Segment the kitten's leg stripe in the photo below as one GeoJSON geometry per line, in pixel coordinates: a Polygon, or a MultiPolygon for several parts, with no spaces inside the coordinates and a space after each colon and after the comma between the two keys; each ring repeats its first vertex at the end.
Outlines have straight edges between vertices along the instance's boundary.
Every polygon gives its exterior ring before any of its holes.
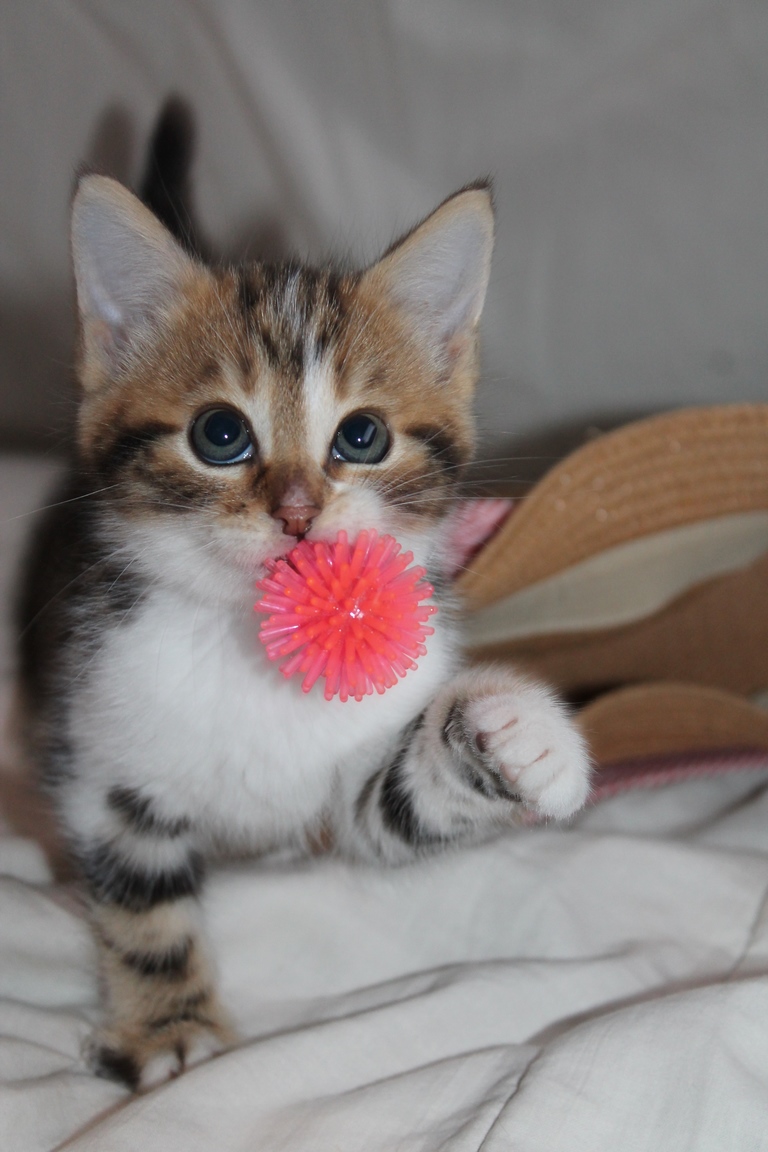
{"type": "Polygon", "coordinates": [[[210,1003],[211,997],[210,991],[206,989],[183,998],[174,1006],[173,1010],[162,1016],[151,1018],[146,1022],[146,1027],[153,1032],[159,1032],[177,1024],[188,1022],[194,1022],[204,1027],[210,1027],[213,1022],[202,1010],[204,1006],[210,1003]]]}
{"type": "Polygon", "coordinates": [[[95,1074],[103,1078],[120,1082],[134,1092],[138,1089],[140,1080],[140,1068],[138,1062],[131,1056],[124,1052],[110,1048],[105,1045],[96,1050],[91,1061],[91,1065],[95,1074]]]}
{"type": "Polygon", "coordinates": [[[122,817],[128,827],[134,832],[141,835],[155,835],[173,839],[189,832],[191,827],[190,821],[184,816],[174,820],[162,818],[152,807],[152,801],[137,789],[117,786],[110,789],[107,798],[108,806],[122,817]]]}
{"type": "Polygon", "coordinates": [[[408,767],[409,761],[418,754],[419,738],[424,722],[423,713],[403,733],[401,745],[391,763],[376,772],[366,781],[355,803],[355,824],[367,839],[377,842],[377,853],[394,862],[403,857],[403,851],[410,857],[422,847],[433,846],[443,841],[442,834],[432,828],[416,808],[408,767]]]}
{"type": "Polygon", "coordinates": [[[473,736],[467,725],[464,712],[464,701],[455,701],[450,708],[441,731],[441,738],[446,747],[454,754],[460,772],[470,787],[490,799],[497,798],[521,802],[521,797],[510,790],[509,784],[495,768],[492,759],[485,755],[484,741],[482,732],[473,736]]]}
{"type": "Polygon", "coordinates": [[[384,774],[379,793],[380,810],[385,826],[391,831],[409,844],[416,844],[419,839],[418,822],[413,807],[412,799],[404,787],[399,775],[403,759],[399,759],[384,774]]]}
{"type": "Polygon", "coordinates": [[[96,938],[100,946],[101,979],[105,995],[106,1019],[91,1048],[91,1061],[98,1074],[119,1080],[133,1090],[147,1085],[158,1077],[176,1074],[189,1063],[232,1042],[235,1038],[216,995],[213,976],[198,929],[198,909],[195,900],[186,898],[137,912],[112,903],[94,904],[91,909],[96,938]]]}
{"type": "Polygon", "coordinates": [[[511,791],[509,786],[490,764],[483,763],[477,757],[468,757],[458,761],[458,769],[468,786],[488,799],[498,799],[521,803],[521,797],[516,793],[511,791]]]}
{"type": "Polygon", "coordinates": [[[192,938],[188,936],[164,952],[131,951],[119,954],[123,964],[145,978],[156,976],[172,981],[185,979],[188,973],[193,942],[192,938]]]}
{"type": "Polygon", "coordinates": [[[437,841],[441,838],[428,830],[417,814],[405,772],[405,765],[424,722],[423,712],[408,727],[403,734],[401,745],[391,764],[373,775],[365,784],[357,800],[356,813],[358,820],[365,822],[367,808],[372,804],[376,793],[381,822],[388,832],[414,848],[437,841]]]}
{"type": "Polygon", "coordinates": [[[402,777],[403,762],[407,751],[407,746],[402,749],[393,763],[384,773],[379,792],[379,805],[384,825],[394,834],[407,843],[415,846],[422,843],[435,839],[421,827],[420,822],[414,809],[412,797],[402,777]]]}
{"type": "Polygon", "coordinates": [[[541,817],[567,818],[582,806],[589,791],[589,759],[582,737],[564,709],[547,690],[509,669],[491,667],[466,671],[444,686],[415,726],[406,731],[390,763],[369,778],[352,809],[355,819],[340,828],[339,839],[353,851],[399,864],[424,851],[457,842],[477,842],[521,820],[525,807],[541,817]]]}
{"type": "Polygon", "coordinates": [[[200,853],[190,849],[183,864],[163,870],[148,871],[127,861],[110,844],[98,844],[80,855],[81,868],[97,902],[116,904],[134,912],[146,911],[161,903],[174,901],[199,893],[204,873],[203,859],[200,853]]]}

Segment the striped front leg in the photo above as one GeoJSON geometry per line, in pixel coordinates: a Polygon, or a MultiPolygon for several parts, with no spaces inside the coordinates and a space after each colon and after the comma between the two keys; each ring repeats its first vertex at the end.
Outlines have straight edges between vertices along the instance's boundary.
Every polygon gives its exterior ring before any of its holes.
{"type": "Polygon", "coordinates": [[[392,758],[368,779],[347,816],[341,838],[354,853],[398,863],[453,843],[476,842],[520,821],[526,809],[542,819],[566,818],[582,807],[589,793],[590,764],[585,742],[563,705],[544,687],[504,667],[479,667],[462,673],[447,684],[419,718],[404,733],[392,758]]]}
{"type": "Polygon", "coordinates": [[[203,859],[194,846],[192,830],[187,820],[162,818],[150,799],[133,788],[113,788],[105,795],[105,824],[112,834],[81,845],[77,854],[91,899],[91,918],[99,954],[105,1022],[91,1043],[91,1063],[99,1074],[121,1080],[134,1090],[172,1076],[231,1042],[234,1036],[219,1005],[199,923],[198,895],[203,877],[203,859]]]}

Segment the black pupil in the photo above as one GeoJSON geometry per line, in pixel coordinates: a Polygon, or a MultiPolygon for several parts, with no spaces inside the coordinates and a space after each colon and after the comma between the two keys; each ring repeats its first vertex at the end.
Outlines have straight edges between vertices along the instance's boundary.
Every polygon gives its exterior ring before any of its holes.
{"type": "Polygon", "coordinates": [[[205,422],[204,431],[206,438],[217,447],[224,448],[235,443],[241,436],[243,431],[241,422],[232,414],[224,411],[218,411],[210,415],[205,422]]]}
{"type": "Polygon", "coordinates": [[[362,416],[352,418],[344,423],[342,430],[344,438],[350,446],[362,452],[367,451],[373,443],[377,430],[376,424],[367,417],[362,416]]]}

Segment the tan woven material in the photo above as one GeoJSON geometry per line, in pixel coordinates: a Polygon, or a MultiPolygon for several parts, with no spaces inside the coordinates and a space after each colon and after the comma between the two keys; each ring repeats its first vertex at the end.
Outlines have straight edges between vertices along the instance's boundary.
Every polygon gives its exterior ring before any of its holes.
{"type": "Polygon", "coordinates": [[[579,721],[588,739],[598,766],[633,759],[681,753],[697,753],[751,749],[768,751],[768,714],[736,695],[694,684],[660,682],[621,689],[605,695],[582,710],[579,721]]]}
{"type": "Polygon", "coordinates": [[[548,473],[472,563],[457,585],[470,608],[479,608],[530,585],[606,549],[647,534],[722,515],[768,508],[768,405],[748,404],[689,409],[640,421],[603,436],[580,449],[548,473]]]}
{"type": "Polygon", "coordinates": [[[473,650],[473,658],[499,660],[521,665],[562,691],[581,698],[602,689],[633,682],[656,680],[686,680],[748,695],[768,688],[768,555],[743,569],[700,583],[649,618],[614,628],[530,637],[473,650]]]}

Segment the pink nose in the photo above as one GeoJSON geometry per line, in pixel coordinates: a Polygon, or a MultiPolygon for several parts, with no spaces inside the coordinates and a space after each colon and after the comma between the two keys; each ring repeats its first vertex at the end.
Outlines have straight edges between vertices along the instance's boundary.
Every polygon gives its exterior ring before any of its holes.
{"type": "Polygon", "coordinates": [[[311,504],[303,504],[301,505],[283,505],[279,507],[271,514],[274,519],[283,521],[283,532],[288,535],[298,537],[304,536],[309,529],[313,520],[320,513],[320,508],[311,504]]]}

